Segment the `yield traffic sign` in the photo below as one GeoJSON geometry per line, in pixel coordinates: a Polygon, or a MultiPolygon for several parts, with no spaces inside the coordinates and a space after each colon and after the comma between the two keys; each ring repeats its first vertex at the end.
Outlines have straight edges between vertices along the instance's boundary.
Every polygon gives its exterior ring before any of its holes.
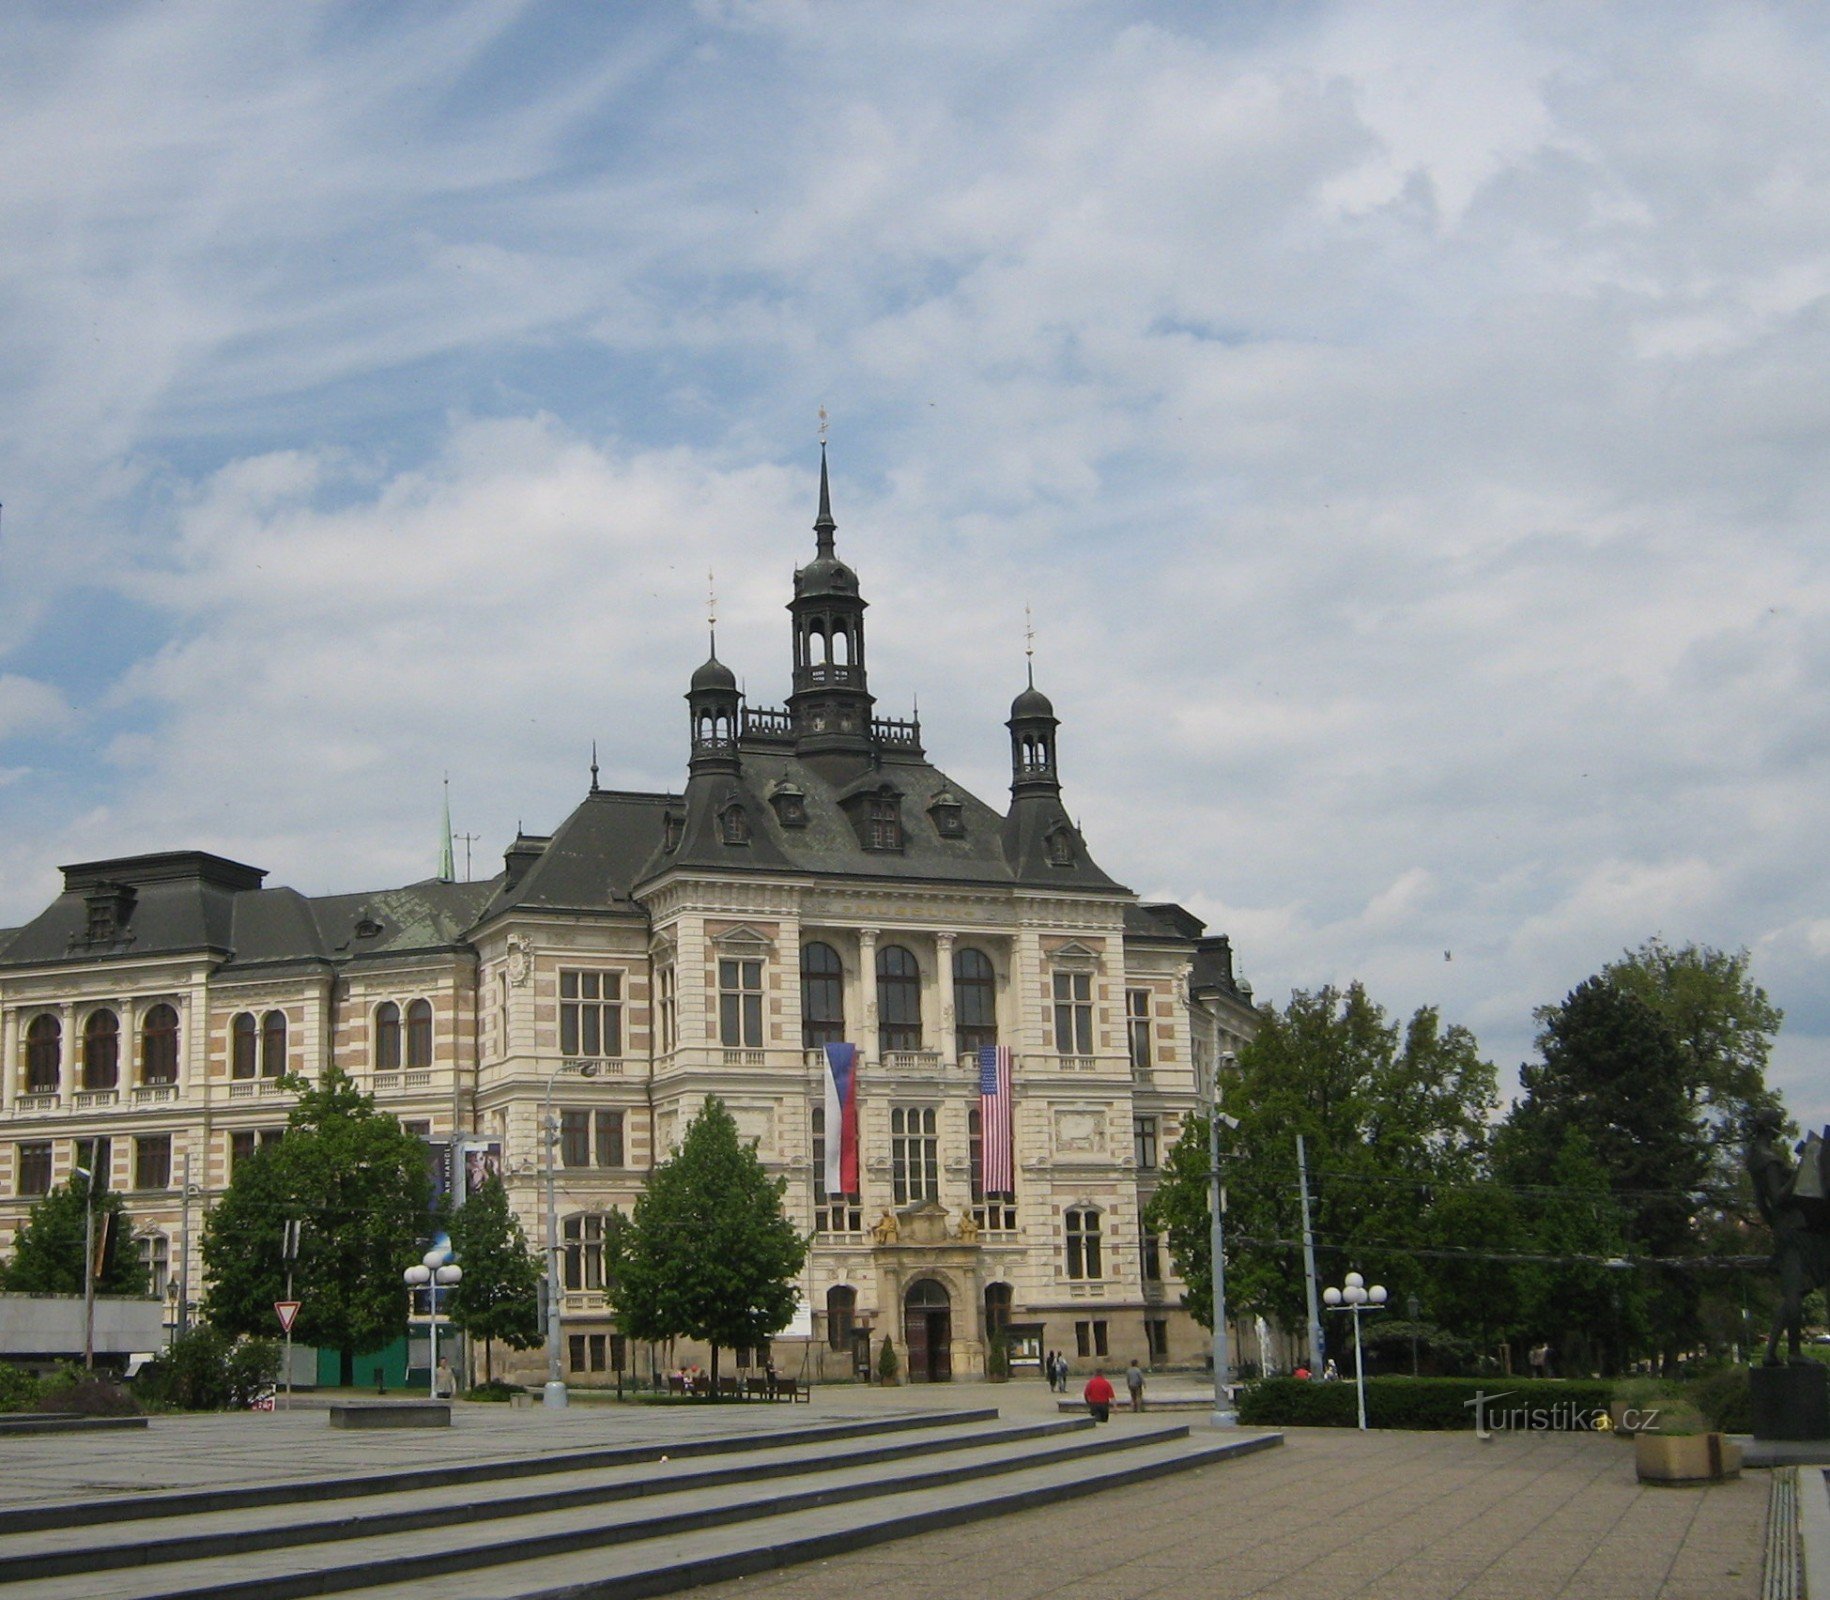
{"type": "Polygon", "coordinates": [[[295,1320],[303,1303],[295,1300],[286,1300],[273,1303],[284,1333],[290,1334],[295,1320]]]}

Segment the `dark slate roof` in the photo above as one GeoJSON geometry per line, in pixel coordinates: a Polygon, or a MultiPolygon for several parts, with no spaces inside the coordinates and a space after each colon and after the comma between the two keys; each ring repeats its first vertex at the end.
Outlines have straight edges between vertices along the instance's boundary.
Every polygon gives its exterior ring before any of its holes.
{"type": "MultiPolygon", "coordinates": [[[[396,889],[322,897],[308,901],[296,896],[298,909],[308,912],[326,957],[338,961],[446,949],[461,943],[503,881],[499,877],[469,884],[430,879],[396,889]]],[[[290,920],[290,909],[277,905],[251,912],[249,931],[252,940],[264,936],[266,942],[237,947],[235,965],[242,966],[258,960],[284,959],[284,936],[299,925],[290,920]]],[[[237,935],[244,926],[238,914],[237,935]]]]}
{"type": "Polygon", "coordinates": [[[1056,797],[1031,797],[1015,803],[1009,819],[922,758],[888,753],[875,763],[866,758],[820,757],[804,760],[787,751],[745,749],[738,774],[701,774],[689,783],[685,800],[685,825],[678,849],[653,863],[654,872],[677,866],[720,871],[767,871],[999,885],[1021,885],[1126,894],[1079,846],[1072,866],[1053,866],[1046,859],[1046,837],[1056,827],[1072,825],[1056,797]],[[866,849],[843,804],[847,799],[863,800],[886,785],[901,795],[904,849],[899,852],[866,849]],[[783,783],[802,791],[807,821],[805,827],[783,827],[768,797],[783,783]],[[745,845],[725,844],[721,816],[732,799],[742,802],[748,814],[752,839],[745,845]],[[928,807],[941,794],[961,807],[962,836],[950,839],[938,832],[928,807]]]}
{"type": "Polygon", "coordinates": [[[1219,935],[1198,939],[1191,975],[1191,986],[1196,991],[1222,991],[1247,1004],[1251,1002],[1252,990],[1250,985],[1237,979],[1234,969],[1233,955],[1229,936],[1219,935]]]}
{"type": "Polygon", "coordinates": [[[678,813],[683,803],[680,797],[659,794],[602,790],[591,792],[537,853],[516,882],[502,876],[476,921],[488,921],[515,907],[558,910],[640,910],[631,904],[631,890],[649,871],[650,862],[660,853],[665,816],[670,807],[678,813]]]}
{"type": "Polygon", "coordinates": [[[1206,923],[1178,904],[1165,902],[1141,902],[1125,907],[1125,930],[1127,937],[1185,943],[1199,940],[1205,931],[1206,923]]]}
{"type": "Polygon", "coordinates": [[[231,949],[235,900],[258,887],[266,876],[261,870],[194,850],[121,858],[64,866],[65,890],[39,916],[18,929],[0,958],[0,965],[28,966],[73,959],[231,949]],[[87,895],[114,884],[131,892],[132,901],[121,936],[99,946],[89,943],[87,895]]]}

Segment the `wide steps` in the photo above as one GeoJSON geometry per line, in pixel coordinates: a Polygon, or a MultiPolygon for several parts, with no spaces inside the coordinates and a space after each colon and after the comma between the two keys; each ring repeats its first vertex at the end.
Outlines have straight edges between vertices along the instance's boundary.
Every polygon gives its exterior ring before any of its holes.
{"type": "Polygon", "coordinates": [[[532,1475],[525,1461],[467,1468],[463,1483],[423,1483],[424,1473],[381,1475],[348,1499],[350,1482],[303,1485],[289,1503],[250,1506],[244,1494],[145,1496],[139,1517],[119,1515],[133,1501],[109,1504],[115,1520],[56,1528],[39,1525],[0,1531],[0,1600],[160,1600],[181,1595],[246,1600],[338,1593],[476,1595],[519,1596],[588,1582],[590,1594],[653,1594],[1101,1488],[1277,1442],[1275,1436],[1214,1436],[1191,1442],[1186,1425],[1096,1428],[1085,1422],[1051,1420],[1018,1425],[943,1417],[926,1426],[842,1437],[722,1440],[721,1460],[677,1449],[663,1462],[654,1449],[591,1451],[532,1475]],[[208,1497],[211,1510],[182,1509],[208,1497]]]}

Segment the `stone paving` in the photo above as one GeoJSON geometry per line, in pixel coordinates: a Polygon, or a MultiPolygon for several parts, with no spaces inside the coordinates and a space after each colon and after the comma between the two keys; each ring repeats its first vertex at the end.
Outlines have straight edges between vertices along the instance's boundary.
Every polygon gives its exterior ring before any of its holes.
{"type": "MultiPolygon", "coordinates": [[[[1768,1475],[1759,1471],[1712,1489],[1644,1489],[1635,1481],[1631,1448],[1607,1436],[1425,1434],[1289,1429],[1283,1448],[1084,1500],[900,1541],[822,1563],[694,1591],[705,1600],[736,1600],[763,1591],[838,1587],[854,1593],[888,1582],[899,1600],[941,1600],[989,1590],[1005,1600],[1047,1596],[1071,1600],[1189,1600],[1376,1595],[1418,1600],[1643,1600],[1731,1600],[1758,1595],[1768,1475]]],[[[853,1415],[992,1406],[1009,1418],[1052,1414],[1055,1400],[1039,1382],[885,1390],[822,1388],[812,1404],[661,1408],[578,1405],[565,1412],[460,1405],[451,1431],[352,1435],[331,1430],[321,1408],[267,1415],[155,1419],[148,1432],[0,1442],[0,1505],[73,1501],[145,1490],[285,1480],[682,1438],[709,1431],[752,1433],[817,1425],[853,1415]]],[[[1122,1411],[1109,1426],[1132,1426],[1122,1411]]]]}

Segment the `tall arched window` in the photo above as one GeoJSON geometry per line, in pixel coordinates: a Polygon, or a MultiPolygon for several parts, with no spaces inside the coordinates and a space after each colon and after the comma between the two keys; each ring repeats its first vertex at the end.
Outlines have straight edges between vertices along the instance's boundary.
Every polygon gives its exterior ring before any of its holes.
{"type": "Polygon", "coordinates": [[[856,1290],[850,1286],[840,1285],[828,1289],[826,1300],[827,1332],[829,1349],[840,1351],[850,1348],[855,1320],[856,1302],[856,1290]]]}
{"type": "Polygon", "coordinates": [[[803,947],[801,965],[803,1033],[804,1048],[815,1049],[829,1043],[843,1042],[845,1033],[842,961],[834,949],[823,942],[812,942],[803,947]]]}
{"type": "Polygon", "coordinates": [[[979,1049],[998,1044],[995,973],[992,962],[982,951],[969,947],[960,947],[954,953],[954,976],[957,1055],[964,1057],[975,1056],[979,1049]]]}
{"type": "Polygon", "coordinates": [[[60,1083],[62,1026],[57,1017],[41,1013],[31,1021],[26,1030],[26,1093],[56,1093],[60,1083]]]}
{"type": "Polygon", "coordinates": [[[915,957],[905,947],[890,945],[879,949],[876,962],[877,970],[879,1017],[879,1048],[882,1053],[919,1050],[922,1046],[921,992],[920,969],[915,957]]]}
{"type": "Polygon", "coordinates": [[[1067,1278],[1074,1280],[1097,1280],[1103,1276],[1100,1222],[1100,1213],[1090,1207],[1069,1209],[1065,1217],[1067,1278]]]}
{"type": "Polygon", "coordinates": [[[399,1070],[401,1062],[401,1014],[399,1006],[391,1001],[386,1001],[376,1008],[374,1016],[374,1070],[380,1072],[399,1070]]]}
{"type": "Polygon", "coordinates": [[[431,1004],[425,999],[417,999],[409,1004],[406,1015],[406,1066],[411,1069],[429,1068],[432,1064],[433,1048],[433,1014],[431,1004]]]}
{"type": "Polygon", "coordinates": [[[179,1021],[176,1009],[169,1004],[160,1003],[149,1008],[142,1021],[140,1083],[147,1085],[168,1085],[177,1082],[179,1021]]]}
{"type": "Polygon", "coordinates": [[[265,1078],[278,1078],[285,1074],[287,1063],[287,1025],[284,1013],[276,1009],[266,1013],[261,1022],[261,1076],[265,1078]]]}
{"type": "Polygon", "coordinates": [[[82,1087],[85,1091],[112,1090],[118,1086],[120,1027],[119,1018],[112,1009],[103,1008],[89,1013],[84,1025],[82,1087]]]}
{"type": "Polygon", "coordinates": [[[231,1026],[231,1076],[237,1079],[251,1079],[256,1076],[259,1033],[257,1020],[250,1012],[235,1014],[231,1026]]]}

